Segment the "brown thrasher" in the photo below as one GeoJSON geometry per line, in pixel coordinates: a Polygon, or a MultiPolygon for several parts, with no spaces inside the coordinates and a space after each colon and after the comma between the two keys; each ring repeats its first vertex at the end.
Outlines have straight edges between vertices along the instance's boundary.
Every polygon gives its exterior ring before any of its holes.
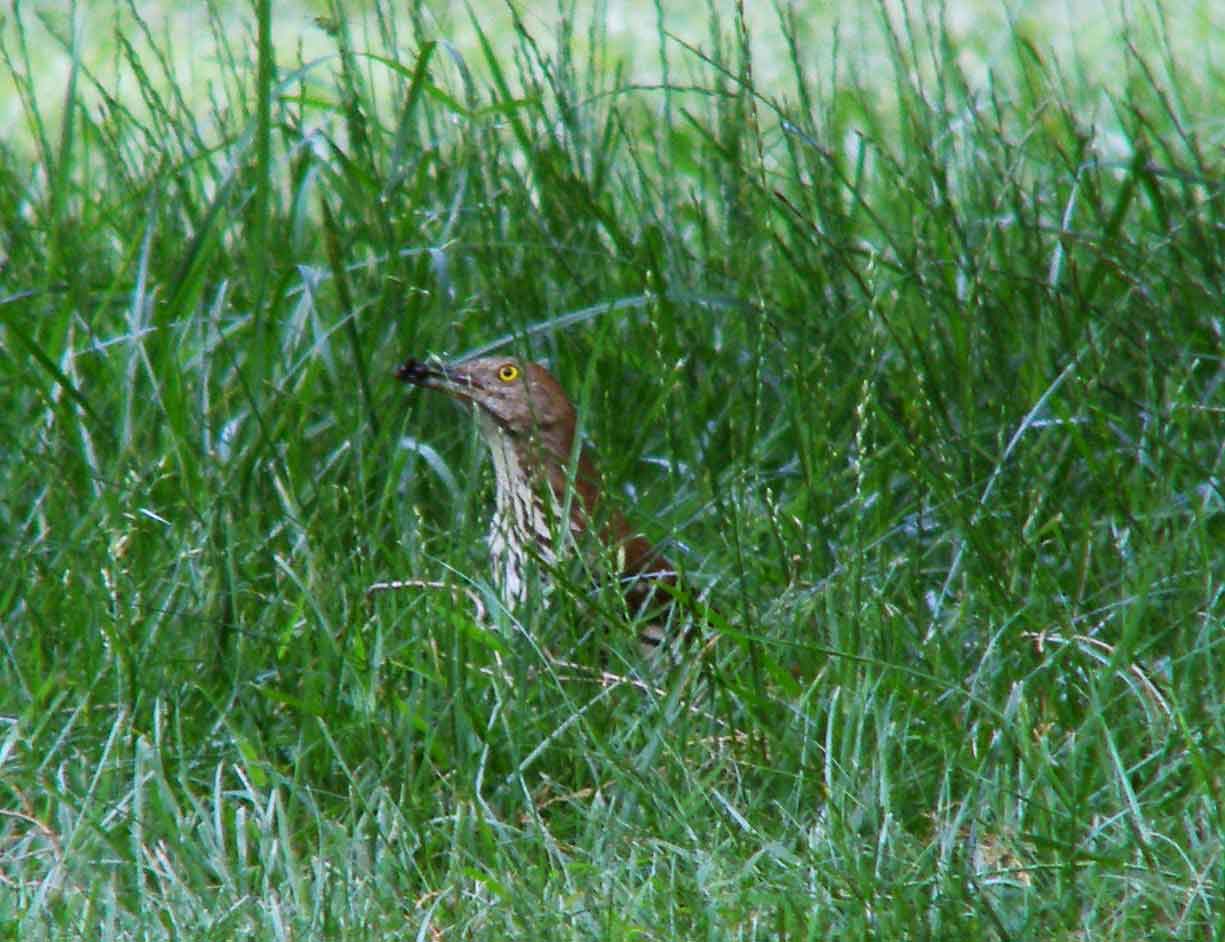
{"type": "Polygon", "coordinates": [[[526,563],[534,557],[545,576],[563,551],[575,544],[595,546],[604,559],[592,561],[597,569],[616,571],[629,615],[641,622],[639,638],[645,654],[665,643],[679,580],[672,563],[613,508],[604,506],[599,477],[587,450],[575,447],[576,411],[558,381],[541,365],[508,357],[491,357],[450,364],[406,360],[395,375],[405,383],[440,391],[457,400],[474,404],[480,429],[491,453],[495,474],[496,497],[489,542],[494,578],[508,607],[521,603],[527,594],[526,563]],[[557,523],[568,509],[568,531],[563,533],[557,523]]]}

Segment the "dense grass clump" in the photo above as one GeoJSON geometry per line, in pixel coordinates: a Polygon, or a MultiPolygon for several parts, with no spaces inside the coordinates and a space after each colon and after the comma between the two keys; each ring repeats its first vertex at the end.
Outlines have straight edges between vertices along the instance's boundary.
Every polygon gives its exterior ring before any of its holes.
{"type": "Polygon", "coordinates": [[[663,11],[648,37],[659,75],[638,77],[610,45],[604,14],[519,18],[500,36],[473,14],[459,47],[419,3],[375,5],[301,27],[327,54],[310,58],[274,30],[266,1],[253,16],[207,5],[192,49],[212,69],[202,91],[184,55],[126,5],[97,34],[16,6],[0,33],[16,130],[0,148],[1,519],[9,560],[0,579],[0,939],[762,938],[1210,939],[1222,933],[1223,820],[1222,295],[1225,268],[1218,74],[1185,67],[1174,44],[1121,34],[1108,52],[1124,65],[1102,85],[1016,22],[984,70],[935,8],[868,20],[871,36],[813,35],[796,13],[772,23],[771,82],[743,10],[711,14],[706,33],[675,33],[663,11]],[[495,346],[547,361],[574,396],[610,489],[716,607],[720,632],[693,647],[688,670],[646,673],[610,599],[574,579],[547,605],[506,613],[489,586],[483,537],[491,488],[483,449],[467,416],[397,387],[391,371],[405,357],[495,346]],[[50,93],[32,43],[57,42],[69,79],[50,93]],[[400,576],[452,586],[365,597],[371,582],[400,576]]]}

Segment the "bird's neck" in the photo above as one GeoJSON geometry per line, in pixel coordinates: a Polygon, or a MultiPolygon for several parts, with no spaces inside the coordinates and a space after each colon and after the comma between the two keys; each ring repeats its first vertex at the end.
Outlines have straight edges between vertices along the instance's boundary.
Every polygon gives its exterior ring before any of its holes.
{"type": "Polygon", "coordinates": [[[573,433],[565,434],[563,430],[553,428],[527,433],[511,433],[491,417],[478,412],[482,434],[490,449],[500,492],[515,481],[526,481],[535,489],[546,487],[553,491],[554,497],[560,500],[566,487],[573,450],[573,433]]]}
{"type": "MultiPolygon", "coordinates": [[[[545,462],[557,463],[557,459],[546,452],[542,454],[535,442],[512,434],[487,418],[482,423],[482,431],[490,450],[495,476],[495,512],[490,526],[489,543],[495,574],[504,598],[511,604],[522,601],[526,594],[527,559],[534,558],[549,564],[556,562],[560,541],[572,535],[558,531],[557,523],[563,511],[563,500],[554,485],[555,474],[545,462]]],[[[572,513],[571,522],[579,518],[572,513]]]]}

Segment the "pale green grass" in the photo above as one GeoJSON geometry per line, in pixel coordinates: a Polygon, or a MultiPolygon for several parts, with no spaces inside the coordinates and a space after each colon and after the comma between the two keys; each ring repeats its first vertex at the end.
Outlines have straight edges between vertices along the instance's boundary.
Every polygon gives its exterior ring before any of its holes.
{"type": "MultiPolygon", "coordinates": [[[[605,0],[590,17],[601,25],[597,38],[581,28],[570,37],[575,56],[597,56],[602,68],[617,66],[625,82],[652,86],[669,79],[685,81],[702,71],[687,46],[712,54],[710,16],[713,10],[725,34],[743,17],[752,54],[754,87],[766,96],[787,99],[795,92],[790,36],[811,79],[826,83],[846,50],[855,81],[873,89],[883,110],[895,103],[891,48],[882,17],[914,41],[916,54],[908,65],[930,76],[944,58],[929,48],[934,35],[946,35],[955,53],[956,65],[977,88],[987,85],[994,73],[1013,74],[1016,68],[1014,42],[1019,36],[1041,54],[1075,67],[1086,86],[1114,87],[1130,61],[1128,45],[1158,58],[1165,50],[1191,74],[1214,76],[1225,59],[1225,8],[1211,0],[1103,4],[1090,0],[1038,0],[1010,4],[984,0],[952,0],[936,7],[899,2],[757,3],[718,0],[702,5],[660,5],[655,0],[605,0]],[[790,20],[787,29],[780,29],[780,8],[790,20]],[[669,38],[658,42],[661,25],[669,38]]],[[[175,93],[192,107],[206,110],[214,87],[233,74],[229,54],[215,46],[211,30],[218,28],[229,38],[253,39],[256,27],[245,4],[137,3],[144,26],[136,28],[127,2],[66,5],[22,4],[31,66],[39,81],[33,90],[39,111],[53,124],[60,121],[64,87],[75,61],[100,79],[128,107],[142,114],[140,83],[123,59],[126,42],[156,76],[153,61],[164,58],[173,64],[175,93]]],[[[278,62],[331,60],[337,50],[322,24],[333,16],[327,3],[294,1],[272,5],[271,40],[278,62]]],[[[518,41],[516,18],[538,39],[554,36],[570,7],[553,1],[482,6],[479,22],[498,60],[509,61],[518,41]]],[[[413,6],[421,39],[448,43],[477,75],[489,76],[481,55],[481,35],[462,5],[423,1],[413,6]]],[[[345,20],[362,49],[377,49],[383,36],[378,6],[346,4],[345,20]]],[[[32,146],[19,97],[0,85],[0,119],[12,147],[32,146]]],[[[381,95],[390,90],[392,78],[376,72],[372,77],[381,95]]],[[[99,98],[86,87],[78,92],[87,106],[99,106],[99,98]]],[[[0,28],[12,41],[15,19],[10,16],[0,28]]],[[[1090,97],[1084,104],[1096,111],[1106,100],[1090,97]]]]}
{"type": "Polygon", "coordinates": [[[918,5],[891,25],[864,12],[838,34],[837,56],[809,21],[764,26],[729,6],[683,41],[649,31],[624,72],[614,13],[550,30],[558,14],[526,14],[519,32],[449,11],[469,40],[449,47],[423,4],[337,17],[329,32],[205,7],[192,51],[124,8],[81,33],[72,70],[42,69],[37,11],[18,7],[3,27],[8,76],[25,95],[20,125],[0,149],[0,510],[9,563],[0,579],[0,939],[1220,938],[1222,819],[1221,80],[1147,5],[1120,30],[1033,39],[1029,17],[998,18],[990,34],[918,5]],[[610,487],[720,609],[699,672],[645,677],[608,594],[577,579],[547,609],[501,612],[489,589],[483,539],[491,485],[473,423],[461,411],[404,390],[391,378],[404,356],[472,350],[509,334],[507,349],[548,359],[577,401],[610,487]],[[364,596],[369,583],[395,576],[444,580],[479,593],[490,613],[483,622],[460,591],[364,596]]]}

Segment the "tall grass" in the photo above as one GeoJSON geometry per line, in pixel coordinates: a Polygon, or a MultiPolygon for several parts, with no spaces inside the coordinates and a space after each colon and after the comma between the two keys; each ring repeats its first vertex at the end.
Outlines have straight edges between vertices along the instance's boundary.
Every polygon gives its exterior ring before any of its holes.
{"type": "Polygon", "coordinates": [[[363,19],[335,8],[322,22],[332,53],[300,62],[275,44],[267,3],[236,31],[229,10],[206,7],[217,74],[204,107],[188,94],[182,60],[131,7],[116,8],[109,37],[83,36],[19,5],[4,26],[2,51],[30,146],[0,149],[3,526],[10,560],[0,580],[0,927],[9,939],[282,938],[1218,938],[1222,929],[1222,697],[1221,287],[1225,266],[1215,76],[1186,68],[1172,45],[1118,40],[1123,72],[1100,88],[1016,23],[989,74],[971,74],[938,8],[875,19],[888,77],[841,32],[829,72],[815,73],[798,12],[778,17],[788,79],[765,88],[744,12],[711,19],[706,39],[655,31],[664,82],[636,82],[609,50],[605,16],[560,9],[556,36],[516,14],[510,43],[472,16],[473,46],[461,50],[437,32],[424,4],[374,4],[363,19]],[[644,675],[609,600],[576,587],[545,607],[503,612],[489,587],[483,540],[490,488],[482,447],[467,416],[397,387],[390,374],[405,355],[459,354],[500,341],[504,351],[546,359],[576,400],[610,489],[718,607],[725,630],[692,650],[701,671],[644,675]],[[29,41],[49,28],[74,64],[52,119],[29,41]],[[367,585],[401,576],[456,586],[366,598],[367,585]],[[91,68],[83,43],[113,43],[121,85],[91,68]]]}

